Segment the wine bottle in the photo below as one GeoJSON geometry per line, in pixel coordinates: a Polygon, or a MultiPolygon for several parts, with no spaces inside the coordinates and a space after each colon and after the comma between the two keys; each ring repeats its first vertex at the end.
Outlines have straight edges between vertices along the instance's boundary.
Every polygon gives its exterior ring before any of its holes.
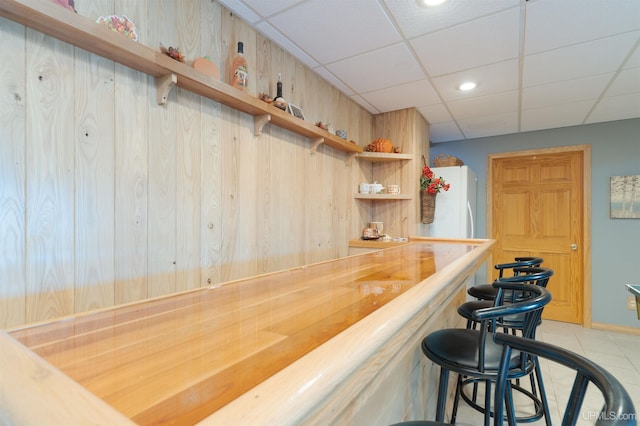
{"type": "Polygon", "coordinates": [[[277,93],[275,99],[274,97],[273,105],[280,109],[284,111],[288,111],[287,110],[288,105],[285,99],[283,98],[282,89],[281,73],[280,72],[278,76],[277,89],[277,93]]]}
{"type": "Polygon", "coordinates": [[[243,52],[243,42],[238,42],[237,47],[237,54],[233,60],[232,65],[232,72],[231,85],[236,88],[240,90],[246,91],[248,84],[248,64],[243,52]]]}

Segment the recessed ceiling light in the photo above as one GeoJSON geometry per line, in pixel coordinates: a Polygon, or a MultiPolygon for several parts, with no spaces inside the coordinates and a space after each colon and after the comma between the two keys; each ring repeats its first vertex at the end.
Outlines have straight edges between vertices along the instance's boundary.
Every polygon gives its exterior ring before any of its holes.
{"type": "Polygon", "coordinates": [[[476,83],[472,82],[465,82],[459,86],[459,89],[462,91],[468,91],[473,89],[476,87],[476,83]]]}
{"type": "Polygon", "coordinates": [[[437,6],[443,3],[448,0],[417,0],[419,5],[421,6],[425,6],[430,7],[437,6]]]}

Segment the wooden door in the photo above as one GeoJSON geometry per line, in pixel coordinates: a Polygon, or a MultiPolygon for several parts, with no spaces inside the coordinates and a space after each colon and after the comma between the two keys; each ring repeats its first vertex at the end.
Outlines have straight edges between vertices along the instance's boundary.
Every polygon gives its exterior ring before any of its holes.
{"type": "Polygon", "coordinates": [[[488,225],[491,237],[497,240],[492,261],[498,263],[513,261],[516,256],[538,256],[544,259],[544,266],[554,270],[554,276],[550,279],[548,287],[554,299],[544,311],[543,318],[581,324],[590,312],[585,312],[585,288],[590,299],[590,286],[586,287],[585,262],[588,247],[585,232],[586,227],[585,190],[585,150],[572,148],[566,150],[556,149],[490,156],[489,163],[488,202],[490,203],[488,225]]]}

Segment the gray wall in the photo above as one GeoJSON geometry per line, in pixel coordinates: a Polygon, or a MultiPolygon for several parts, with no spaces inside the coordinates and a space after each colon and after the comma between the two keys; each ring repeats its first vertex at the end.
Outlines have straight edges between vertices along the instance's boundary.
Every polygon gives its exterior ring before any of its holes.
{"type": "MultiPolygon", "coordinates": [[[[585,144],[592,147],[591,183],[592,189],[592,221],[591,225],[592,249],[592,322],[634,327],[640,327],[635,311],[626,310],[626,299],[629,294],[624,285],[628,283],[640,283],[640,270],[636,267],[640,259],[640,219],[609,219],[609,180],[611,176],[628,175],[640,175],[640,119],[625,120],[469,140],[431,144],[431,159],[442,153],[454,155],[460,158],[476,172],[478,179],[477,229],[479,238],[486,237],[486,207],[487,155],[493,153],[585,144]]],[[[479,271],[476,281],[484,281],[484,271],[479,271]]]]}

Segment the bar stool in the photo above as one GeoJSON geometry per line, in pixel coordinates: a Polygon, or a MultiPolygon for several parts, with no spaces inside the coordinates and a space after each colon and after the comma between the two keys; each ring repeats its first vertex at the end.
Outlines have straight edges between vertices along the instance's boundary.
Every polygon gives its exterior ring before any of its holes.
{"type": "MultiPolygon", "coordinates": [[[[512,388],[527,396],[533,402],[535,411],[532,415],[519,417],[515,420],[521,422],[532,422],[544,417],[549,421],[549,410],[546,404],[546,398],[539,398],[538,390],[542,396],[544,386],[541,371],[536,364],[532,374],[529,374],[531,390],[525,389],[521,386],[518,378],[511,384],[512,388]]],[[[550,279],[553,274],[553,270],[547,268],[530,266],[513,268],[514,277],[503,277],[498,281],[507,282],[516,282],[544,287],[546,288],[550,279]]],[[[477,325],[473,318],[473,312],[480,309],[484,309],[494,306],[497,301],[483,300],[464,302],[456,311],[463,317],[467,319],[467,328],[474,329],[477,325]]],[[[462,383],[460,395],[469,405],[479,411],[484,411],[485,408],[477,404],[477,389],[478,381],[474,379],[465,379],[462,383]],[[471,396],[465,394],[465,386],[473,384],[471,396]]],[[[517,334],[517,332],[523,333],[524,319],[521,314],[503,318],[498,318],[495,323],[496,327],[500,328],[506,333],[517,334]]],[[[500,303],[505,304],[517,302],[521,296],[516,292],[505,293],[500,303]]],[[[535,327],[533,333],[529,338],[535,339],[535,327]]],[[[540,318],[537,327],[542,320],[540,318]]]]}
{"type": "MultiPolygon", "coordinates": [[[[538,267],[543,263],[543,259],[539,257],[515,257],[514,262],[499,264],[497,264],[493,267],[499,271],[499,278],[503,277],[506,270],[514,270],[515,268],[530,267],[538,267]]],[[[494,300],[496,295],[497,291],[491,284],[480,284],[469,288],[467,292],[471,296],[479,300],[494,300]]],[[[517,272],[513,273],[517,275],[517,272]]]]}
{"type": "MultiPolygon", "coordinates": [[[[529,266],[525,267],[512,267],[514,276],[527,275],[527,278],[523,281],[518,280],[518,282],[539,285],[546,287],[550,278],[553,274],[553,270],[537,266],[529,266]]],[[[457,313],[467,320],[467,328],[474,328],[474,323],[472,316],[472,312],[476,310],[490,307],[495,305],[495,300],[492,298],[465,302],[457,308],[457,313]]],[[[503,303],[512,303],[517,300],[517,295],[511,294],[505,292],[503,303]]],[[[517,322],[511,326],[506,322],[499,322],[499,326],[515,329],[519,328],[517,322]]],[[[496,294],[498,289],[491,284],[489,285],[496,294]]],[[[502,277],[497,280],[508,280],[508,278],[502,277]]]]}
{"type": "MultiPolygon", "coordinates": [[[[508,277],[509,282],[498,280],[493,284],[499,290],[496,296],[497,306],[476,310],[472,315],[474,320],[480,324],[480,329],[445,329],[436,331],[428,335],[422,342],[422,351],[427,357],[441,368],[439,381],[436,420],[442,422],[444,419],[449,371],[458,372],[458,377],[451,422],[455,424],[463,377],[472,378],[485,382],[486,390],[484,408],[484,425],[489,426],[491,414],[491,383],[496,379],[502,348],[493,342],[492,335],[498,332],[497,320],[508,316],[521,315],[523,336],[531,338],[535,335],[535,330],[540,320],[542,309],[551,301],[551,295],[545,287],[520,283],[524,277],[508,277]],[[522,297],[512,304],[502,304],[504,292],[508,290],[518,292],[522,297]]],[[[513,352],[513,363],[517,366],[519,352],[513,352]]],[[[541,399],[546,400],[546,395],[542,389],[541,399]]],[[[506,401],[508,407],[511,402],[506,401]]]]}

